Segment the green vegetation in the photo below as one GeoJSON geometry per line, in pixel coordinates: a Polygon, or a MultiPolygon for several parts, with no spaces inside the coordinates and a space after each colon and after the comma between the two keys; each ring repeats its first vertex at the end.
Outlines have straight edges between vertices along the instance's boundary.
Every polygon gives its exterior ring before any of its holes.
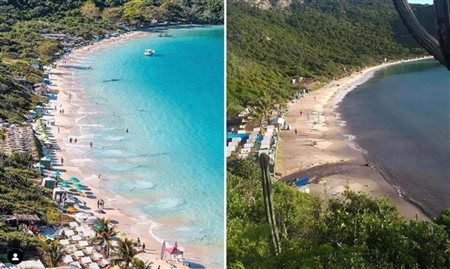
{"type": "MultiPolygon", "coordinates": [[[[50,198],[52,193],[44,189],[33,181],[39,176],[28,168],[32,165],[32,159],[29,154],[21,153],[16,153],[9,157],[2,155],[0,157],[0,215],[27,214],[36,214],[41,220],[43,224],[51,224],[56,225],[68,221],[69,218],[61,214],[56,208],[50,198]]],[[[36,251],[41,246],[40,242],[36,236],[27,234],[22,231],[8,225],[4,221],[0,220],[0,253],[4,253],[8,247],[21,247],[28,251],[36,251]]]]}
{"type": "Polygon", "coordinates": [[[52,267],[56,267],[60,261],[61,261],[64,254],[64,247],[59,243],[61,242],[57,239],[53,240],[49,240],[42,242],[41,247],[44,254],[45,259],[47,266],[52,267]]]}
{"type": "Polygon", "coordinates": [[[24,115],[33,107],[36,97],[32,94],[30,86],[43,81],[43,71],[31,63],[48,64],[59,54],[63,52],[63,41],[49,38],[44,34],[69,34],[76,39],[77,44],[89,42],[95,38],[116,32],[121,32],[138,27],[144,27],[156,22],[172,22],[210,24],[223,23],[223,2],[218,0],[94,0],[55,1],[51,0],[40,1],[30,0],[0,0],[0,118],[16,123],[21,123],[25,120],[24,115]],[[17,80],[24,78],[29,85],[25,85],[17,80]]]}
{"type": "Polygon", "coordinates": [[[108,219],[102,218],[101,220],[100,218],[98,225],[94,226],[95,236],[92,240],[93,243],[101,247],[105,254],[108,258],[113,247],[112,246],[112,242],[113,238],[117,233],[115,229],[115,226],[111,226],[108,219]]]}
{"type": "MultiPolygon", "coordinates": [[[[230,117],[235,115],[247,106],[271,106],[277,103],[284,103],[294,92],[298,88],[304,86],[305,82],[316,81],[325,82],[331,79],[344,76],[363,67],[380,63],[386,58],[390,60],[419,56],[426,54],[409,34],[397,14],[391,0],[356,0],[306,1],[294,1],[290,8],[262,10],[240,1],[229,1],[227,23],[228,56],[227,91],[227,112],[230,117]],[[291,78],[304,77],[304,82],[292,87],[291,78]]],[[[434,33],[433,14],[433,7],[419,5],[414,7],[420,20],[434,33]]]]}
{"type": "Polygon", "coordinates": [[[301,193],[283,182],[273,182],[273,209],[281,240],[281,252],[277,256],[271,244],[271,229],[265,213],[264,200],[261,184],[261,173],[254,163],[248,160],[231,160],[228,164],[227,192],[227,266],[232,269],[253,268],[450,268],[450,232],[449,210],[444,211],[435,221],[406,220],[399,215],[395,207],[384,198],[373,199],[363,194],[347,191],[340,199],[331,199],[326,205],[310,194],[301,193]]]}

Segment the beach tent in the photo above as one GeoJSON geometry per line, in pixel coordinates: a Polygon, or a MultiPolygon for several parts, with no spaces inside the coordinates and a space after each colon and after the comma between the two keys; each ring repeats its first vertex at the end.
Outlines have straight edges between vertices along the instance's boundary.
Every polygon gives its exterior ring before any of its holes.
{"type": "Polygon", "coordinates": [[[67,230],[65,230],[65,235],[69,237],[70,236],[71,236],[75,235],[74,231],[69,229],[67,230]]]}
{"type": "Polygon", "coordinates": [[[20,264],[16,265],[16,268],[19,269],[26,269],[30,268],[37,269],[46,269],[40,260],[28,260],[26,261],[22,261],[20,264]]]}
{"type": "Polygon", "coordinates": [[[88,246],[87,248],[86,246],[84,253],[85,251],[85,254],[89,255],[93,254],[94,247],[90,246],[88,246]]]}
{"type": "Polygon", "coordinates": [[[85,257],[81,258],[81,263],[83,264],[87,264],[92,263],[92,261],[90,257],[85,257]]]}
{"type": "Polygon", "coordinates": [[[81,241],[82,239],[79,235],[75,235],[70,238],[74,241],[81,241]]]}
{"type": "Polygon", "coordinates": [[[300,187],[308,184],[309,182],[309,178],[307,177],[302,177],[304,178],[300,178],[296,179],[295,183],[296,187],[300,187]]]}
{"type": "Polygon", "coordinates": [[[95,252],[92,254],[92,258],[94,261],[98,261],[102,259],[103,259],[103,255],[97,252],[95,252]]]}
{"type": "Polygon", "coordinates": [[[72,262],[73,262],[73,258],[69,255],[64,255],[62,259],[63,263],[68,264],[72,262]]]}
{"type": "Polygon", "coordinates": [[[65,240],[61,240],[60,243],[61,245],[66,246],[64,245],[69,245],[70,244],[69,240],[63,239],[65,240]]]}
{"type": "Polygon", "coordinates": [[[66,190],[65,190],[61,188],[54,188],[53,191],[52,199],[56,201],[57,199],[60,202],[64,201],[63,200],[63,198],[66,194],[66,190]]]}
{"type": "Polygon", "coordinates": [[[89,269],[100,269],[100,267],[95,263],[90,263],[89,265],[89,269]]]}
{"type": "Polygon", "coordinates": [[[179,249],[178,246],[177,241],[176,241],[173,247],[166,248],[166,252],[170,254],[171,258],[176,259],[183,258],[183,256],[184,252],[179,249]]]}
{"type": "Polygon", "coordinates": [[[56,180],[54,178],[50,177],[47,177],[42,180],[42,186],[46,188],[53,189],[55,188],[56,184],[56,180]]]}
{"type": "Polygon", "coordinates": [[[85,247],[89,246],[89,243],[86,241],[79,241],[79,246],[81,247],[85,247]]]}
{"type": "Polygon", "coordinates": [[[51,169],[51,158],[47,156],[46,156],[42,158],[41,157],[40,164],[40,165],[44,166],[45,169],[51,169]]]}
{"type": "Polygon", "coordinates": [[[73,262],[69,264],[71,267],[72,268],[81,269],[82,267],[80,263],[78,262],[73,262]]]}
{"type": "Polygon", "coordinates": [[[85,256],[83,252],[78,250],[79,251],[75,251],[74,254],[76,257],[84,257],[85,256]]]}

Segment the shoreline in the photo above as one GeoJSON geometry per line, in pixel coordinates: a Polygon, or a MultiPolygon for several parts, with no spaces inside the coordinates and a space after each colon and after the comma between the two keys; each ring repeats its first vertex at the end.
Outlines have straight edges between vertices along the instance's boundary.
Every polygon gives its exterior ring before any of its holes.
{"type": "Polygon", "coordinates": [[[368,81],[377,71],[390,66],[403,63],[428,59],[431,57],[424,57],[406,60],[390,62],[368,68],[337,80],[332,81],[318,90],[309,93],[297,102],[289,102],[288,111],[284,118],[291,126],[292,131],[281,131],[280,140],[277,158],[276,171],[284,181],[288,182],[298,177],[309,176],[312,183],[308,185],[310,191],[325,200],[340,195],[347,185],[351,190],[365,192],[374,198],[382,196],[388,198],[397,209],[401,215],[408,219],[418,218],[427,219],[427,215],[419,206],[404,195],[400,187],[394,185],[378,167],[368,161],[365,150],[360,148],[354,141],[354,136],[348,133],[345,121],[341,119],[340,115],[336,110],[346,94],[353,90],[359,85],[368,81]],[[298,131],[298,136],[293,133],[295,127],[298,131]]]}
{"type": "MultiPolygon", "coordinates": [[[[76,79],[74,71],[70,68],[64,68],[64,65],[73,65],[82,64],[85,57],[89,54],[114,43],[147,36],[156,33],[151,31],[136,31],[116,37],[102,40],[91,45],[75,50],[61,59],[55,62],[56,67],[51,69],[49,73],[50,79],[55,85],[50,88],[58,92],[55,105],[65,110],[63,116],[55,112],[55,125],[51,127],[51,132],[54,136],[59,149],[56,153],[56,158],[58,165],[60,159],[64,157],[64,166],[57,167],[63,170],[62,178],[73,176],[81,178],[81,183],[87,185],[98,198],[106,200],[105,208],[106,214],[100,215],[96,213],[97,217],[104,217],[115,221],[117,229],[126,233],[127,237],[136,241],[138,237],[146,246],[146,253],[137,255],[145,261],[149,260],[153,262],[155,266],[161,266],[161,268],[171,268],[170,264],[160,259],[161,241],[151,230],[158,224],[150,220],[134,215],[126,209],[132,202],[111,191],[106,190],[100,186],[101,182],[93,172],[82,168],[83,164],[78,158],[84,150],[79,147],[89,147],[89,145],[76,145],[68,142],[68,136],[75,137],[80,135],[81,126],[77,123],[78,119],[90,115],[82,110],[84,105],[92,105],[84,96],[85,90],[76,86],[76,79]]],[[[204,261],[199,257],[205,257],[202,249],[191,246],[185,256],[186,260],[191,261],[195,264],[203,266],[204,261]]],[[[88,207],[92,209],[96,208],[96,199],[84,199],[88,207]]],[[[176,223],[176,218],[167,220],[164,224],[176,223]]],[[[187,268],[180,263],[176,263],[177,267],[187,268]]],[[[169,246],[175,242],[166,242],[169,246]]]]}

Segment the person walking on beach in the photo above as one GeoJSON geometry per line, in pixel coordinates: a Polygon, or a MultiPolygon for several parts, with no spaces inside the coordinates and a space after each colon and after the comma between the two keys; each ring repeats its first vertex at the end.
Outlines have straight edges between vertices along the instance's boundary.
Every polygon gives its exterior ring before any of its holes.
{"type": "Polygon", "coordinates": [[[300,116],[302,116],[302,111],[300,111],[300,116]]]}
{"type": "Polygon", "coordinates": [[[98,179],[101,180],[101,178],[102,174],[100,174],[102,173],[98,174],[98,179]]]}
{"type": "Polygon", "coordinates": [[[58,125],[57,131],[58,129],[58,133],[60,133],[60,127],[58,125]]]}
{"type": "Polygon", "coordinates": [[[97,207],[99,210],[100,206],[100,200],[97,200],[97,207]]]}
{"type": "Polygon", "coordinates": [[[127,134],[129,131],[127,127],[126,132],[127,134]]]}
{"type": "Polygon", "coordinates": [[[72,138],[69,139],[70,143],[72,143],[72,138]]]}
{"type": "Polygon", "coordinates": [[[93,146],[93,142],[91,140],[90,144],[90,148],[94,147],[93,146]]]}
{"type": "Polygon", "coordinates": [[[296,127],[294,131],[295,133],[296,136],[298,132],[296,127]]]}
{"type": "Polygon", "coordinates": [[[61,161],[61,165],[63,165],[64,161],[64,158],[62,156],[60,160],[61,161]]]}
{"type": "Polygon", "coordinates": [[[145,252],[145,243],[143,243],[142,246],[142,251],[145,252]]]}
{"type": "Polygon", "coordinates": [[[142,245],[141,244],[140,238],[138,236],[137,241],[138,246],[142,245]]]}
{"type": "Polygon", "coordinates": [[[74,141],[75,145],[77,142],[77,138],[75,138],[74,141]]]}

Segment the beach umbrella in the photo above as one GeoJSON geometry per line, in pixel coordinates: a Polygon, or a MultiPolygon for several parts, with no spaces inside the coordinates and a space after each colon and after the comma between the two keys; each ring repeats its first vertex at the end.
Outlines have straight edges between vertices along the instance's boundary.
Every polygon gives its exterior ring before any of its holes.
{"type": "Polygon", "coordinates": [[[61,176],[61,175],[60,171],[56,171],[52,173],[52,176],[57,177],[61,176]]]}
{"type": "Polygon", "coordinates": [[[89,225],[94,225],[98,223],[98,219],[95,217],[91,217],[87,218],[85,222],[89,225]]]}
{"type": "Polygon", "coordinates": [[[79,251],[75,251],[74,254],[76,257],[84,257],[85,255],[83,252],[78,250],[79,251]]]}
{"type": "Polygon", "coordinates": [[[64,258],[62,259],[64,263],[68,264],[69,263],[73,262],[73,260],[71,256],[70,255],[66,255],[62,257],[64,258]]]}
{"type": "Polygon", "coordinates": [[[86,189],[85,186],[81,185],[75,185],[75,189],[81,191],[81,190],[85,190],[86,189]]]}
{"type": "Polygon", "coordinates": [[[162,260],[164,259],[164,255],[166,250],[166,241],[164,240],[162,244],[161,252],[160,257],[161,261],[162,260]]]}
{"type": "Polygon", "coordinates": [[[70,177],[70,180],[73,182],[80,182],[80,180],[78,178],[74,177],[70,177]]]}
{"type": "Polygon", "coordinates": [[[59,186],[66,188],[70,187],[70,185],[66,182],[61,182],[60,181],[59,186]]]}

